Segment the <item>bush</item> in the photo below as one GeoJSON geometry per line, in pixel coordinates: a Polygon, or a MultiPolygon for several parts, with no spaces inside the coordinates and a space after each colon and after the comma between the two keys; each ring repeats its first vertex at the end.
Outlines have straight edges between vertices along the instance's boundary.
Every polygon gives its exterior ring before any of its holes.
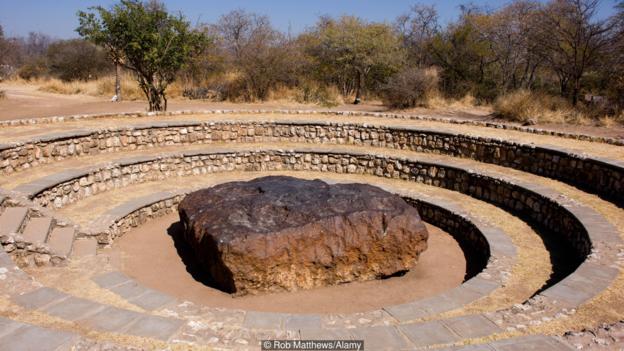
{"type": "Polygon", "coordinates": [[[86,80],[97,78],[102,75],[111,71],[113,67],[104,50],[86,41],[77,39],[56,42],[50,45],[46,54],[46,58],[50,73],[63,81],[86,80]]]}
{"type": "Polygon", "coordinates": [[[42,60],[38,59],[24,64],[18,71],[18,76],[25,80],[30,80],[39,78],[43,76],[47,73],[47,68],[42,60]]]}
{"type": "Polygon", "coordinates": [[[332,86],[328,87],[323,85],[316,84],[308,82],[304,82],[298,87],[298,91],[295,97],[295,100],[300,103],[313,103],[325,107],[334,107],[340,104],[339,92],[338,89],[332,86]]]}
{"type": "Polygon", "coordinates": [[[543,93],[538,93],[525,90],[518,90],[496,98],[493,108],[495,116],[506,120],[524,123],[559,123],[567,121],[580,122],[583,118],[580,113],[573,108],[568,101],[563,98],[543,93]]]}
{"type": "Polygon", "coordinates": [[[382,98],[386,106],[397,108],[407,108],[419,106],[426,106],[428,98],[432,96],[437,90],[439,78],[438,77],[438,71],[434,68],[428,68],[424,69],[418,68],[408,68],[393,76],[384,86],[381,91],[382,98]]]}
{"type": "Polygon", "coordinates": [[[194,87],[190,88],[185,88],[183,91],[182,96],[189,99],[194,100],[201,100],[218,101],[222,101],[219,91],[215,90],[205,87],[194,87]]]}
{"type": "Polygon", "coordinates": [[[4,64],[0,64],[0,83],[4,80],[9,79],[13,77],[16,71],[15,67],[8,65],[4,64]]]}

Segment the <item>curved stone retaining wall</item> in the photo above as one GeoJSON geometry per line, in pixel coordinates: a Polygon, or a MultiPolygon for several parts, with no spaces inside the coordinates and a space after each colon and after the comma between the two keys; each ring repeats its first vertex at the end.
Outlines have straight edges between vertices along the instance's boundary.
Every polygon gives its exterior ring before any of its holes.
{"type": "Polygon", "coordinates": [[[403,198],[418,210],[421,217],[424,221],[435,225],[452,235],[454,239],[458,242],[467,260],[467,269],[465,279],[469,279],[477,275],[487,264],[490,257],[490,245],[481,230],[474,225],[468,218],[460,216],[447,207],[438,206],[429,202],[411,198],[405,197],[403,198]]]}
{"type": "MultiPolygon", "coordinates": [[[[467,217],[463,217],[449,208],[440,206],[428,201],[404,197],[405,201],[417,208],[422,219],[441,228],[453,236],[469,259],[465,279],[470,279],[483,270],[487,265],[490,255],[490,244],[480,229],[467,217]]],[[[103,245],[108,245],[116,238],[154,218],[177,211],[177,207],[184,197],[184,192],[178,193],[157,193],[133,200],[129,203],[123,204],[111,210],[104,216],[96,221],[88,231],[98,236],[98,242],[103,245]]],[[[495,245],[504,246],[507,240],[495,243],[495,245]]],[[[514,256],[514,253],[506,252],[510,256],[514,256]]]]}
{"type": "Polygon", "coordinates": [[[216,143],[271,142],[286,142],[360,145],[445,154],[450,156],[470,158],[480,161],[513,168],[543,176],[561,180],[610,199],[619,204],[624,204],[624,163],[608,160],[588,158],[563,150],[516,143],[503,140],[448,133],[439,130],[406,128],[390,128],[378,126],[331,123],[304,123],[295,121],[280,123],[267,122],[239,123],[203,123],[179,121],[167,123],[157,123],[131,128],[69,134],[53,135],[20,145],[0,148],[0,173],[8,174],[42,164],[71,157],[127,150],[134,150],[171,145],[182,145],[216,143]]]}
{"type": "MultiPolygon", "coordinates": [[[[399,321],[411,320],[454,309],[485,296],[504,284],[516,258],[516,248],[508,237],[501,229],[485,224],[464,211],[455,203],[436,198],[419,199],[403,198],[418,209],[423,220],[447,230],[452,236],[460,242],[468,258],[468,269],[463,284],[442,294],[401,305],[387,306],[383,309],[399,321]]],[[[105,243],[110,243],[113,239],[123,235],[132,229],[145,223],[149,220],[175,211],[188,190],[177,192],[161,192],[130,200],[108,211],[91,229],[105,243]]]]}
{"type": "Polygon", "coordinates": [[[136,118],[160,116],[176,116],[206,114],[255,114],[318,115],[345,116],[357,116],[425,121],[441,122],[445,123],[476,126],[517,131],[534,134],[555,136],[564,138],[589,141],[624,146],[624,139],[557,131],[532,127],[528,127],[502,122],[484,121],[433,116],[414,115],[390,113],[355,111],[332,111],[298,110],[279,109],[275,110],[257,109],[243,109],[241,110],[200,110],[192,111],[188,110],[161,112],[132,112],[120,113],[88,114],[64,116],[41,117],[37,118],[0,121],[0,127],[55,123],[61,123],[67,121],[75,121],[92,119],[121,117],[126,118],[136,118]]]}
{"type": "Polygon", "coordinates": [[[504,208],[541,225],[560,236],[563,242],[569,243],[580,263],[591,251],[592,244],[583,225],[567,210],[552,198],[543,195],[534,184],[517,184],[509,180],[478,174],[459,165],[436,163],[379,155],[302,150],[298,151],[262,150],[212,153],[208,151],[182,155],[172,155],[100,168],[76,177],[52,184],[49,188],[35,195],[34,201],[43,206],[53,205],[60,207],[98,192],[123,187],[129,184],[168,178],[174,176],[187,176],[229,171],[268,171],[272,170],[307,171],[364,174],[414,181],[461,192],[504,208]]]}

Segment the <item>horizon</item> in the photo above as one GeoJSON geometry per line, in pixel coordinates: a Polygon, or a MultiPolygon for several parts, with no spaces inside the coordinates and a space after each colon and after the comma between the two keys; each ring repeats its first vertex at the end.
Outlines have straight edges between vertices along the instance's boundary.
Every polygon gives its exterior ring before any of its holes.
{"type": "MultiPolygon", "coordinates": [[[[181,12],[192,24],[205,23],[214,23],[223,15],[235,9],[240,9],[268,16],[276,29],[286,33],[298,34],[315,24],[319,16],[328,15],[335,17],[345,15],[354,15],[369,21],[390,23],[410,9],[414,4],[434,5],[438,12],[441,24],[446,24],[458,18],[460,5],[470,3],[493,10],[500,8],[511,1],[480,0],[470,1],[400,1],[392,0],[383,2],[368,0],[344,0],[340,1],[322,0],[300,3],[282,0],[263,2],[244,0],[232,0],[227,3],[214,1],[188,0],[177,0],[175,1],[163,1],[170,12],[181,12]]],[[[118,1],[108,0],[81,1],[75,0],[60,0],[55,2],[23,0],[19,2],[0,0],[0,21],[6,37],[22,37],[31,32],[39,32],[44,33],[55,39],[68,39],[80,37],[74,30],[78,25],[77,12],[93,6],[109,7],[118,1]]],[[[597,13],[597,18],[602,19],[609,17],[615,12],[616,0],[602,0],[597,13]]]]}

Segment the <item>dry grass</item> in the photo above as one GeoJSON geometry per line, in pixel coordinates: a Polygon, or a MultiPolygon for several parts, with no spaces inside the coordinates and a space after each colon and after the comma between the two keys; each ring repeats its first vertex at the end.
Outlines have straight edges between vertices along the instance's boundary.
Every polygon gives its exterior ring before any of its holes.
{"type": "MultiPolygon", "coordinates": [[[[27,84],[31,84],[39,86],[38,90],[45,92],[69,95],[85,95],[110,98],[115,95],[115,76],[107,76],[95,80],[87,81],[79,81],[67,82],[53,78],[34,80],[28,81],[27,84]]],[[[124,74],[121,79],[122,95],[122,99],[130,101],[145,100],[145,95],[134,78],[129,74],[124,74]]],[[[181,98],[184,88],[181,83],[175,82],[167,87],[167,98],[181,98]]]]}
{"type": "Polygon", "coordinates": [[[598,119],[596,124],[599,126],[608,128],[620,125],[624,125],[624,111],[621,111],[618,115],[614,116],[606,116],[599,118],[598,119]]]}
{"type": "Polygon", "coordinates": [[[301,86],[293,88],[294,87],[279,87],[269,94],[269,100],[295,102],[306,104],[314,104],[326,107],[333,107],[345,103],[345,98],[340,93],[338,89],[334,86],[325,87],[313,82],[306,82],[301,86]]]}
{"type": "Polygon", "coordinates": [[[460,99],[451,99],[445,98],[439,94],[433,94],[427,97],[426,106],[432,109],[443,109],[447,108],[459,110],[468,109],[472,109],[478,106],[477,101],[475,97],[469,94],[460,99]]]}
{"type": "Polygon", "coordinates": [[[525,90],[517,90],[517,91],[498,97],[493,106],[494,112],[497,117],[507,120],[523,123],[566,123],[586,125],[592,124],[592,120],[580,111],[574,108],[563,98],[543,93],[538,93],[525,90]]]}

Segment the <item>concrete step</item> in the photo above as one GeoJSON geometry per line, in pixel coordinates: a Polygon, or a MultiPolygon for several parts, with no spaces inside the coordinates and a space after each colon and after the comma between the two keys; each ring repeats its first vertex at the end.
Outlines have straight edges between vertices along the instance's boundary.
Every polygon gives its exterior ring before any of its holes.
{"type": "Polygon", "coordinates": [[[52,230],[48,239],[48,245],[52,253],[56,255],[64,257],[68,257],[71,251],[74,238],[74,228],[70,227],[57,227],[52,230]]]}
{"type": "Polygon", "coordinates": [[[31,218],[27,223],[23,232],[23,236],[25,241],[32,243],[45,243],[51,228],[52,224],[52,218],[46,217],[40,217],[36,218],[31,218]]]}
{"type": "Polygon", "coordinates": [[[28,209],[24,207],[7,207],[4,211],[0,217],[0,235],[13,233],[17,233],[21,227],[27,215],[28,209]]]}
{"type": "Polygon", "coordinates": [[[34,325],[14,321],[0,317],[0,350],[56,350],[68,350],[73,349],[73,345],[79,340],[79,335],[64,331],[50,329],[34,325]],[[6,328],[9,332],[3,335],[1,330],[6,328]]]}
{"type": "Polygon", "coordinates": [[[80,258],[90,256],[95,256],[97,252],[97,240],[92,238],[86,239],[76,239],[73,245],[72,256],[74,258],[80,258]]]}

